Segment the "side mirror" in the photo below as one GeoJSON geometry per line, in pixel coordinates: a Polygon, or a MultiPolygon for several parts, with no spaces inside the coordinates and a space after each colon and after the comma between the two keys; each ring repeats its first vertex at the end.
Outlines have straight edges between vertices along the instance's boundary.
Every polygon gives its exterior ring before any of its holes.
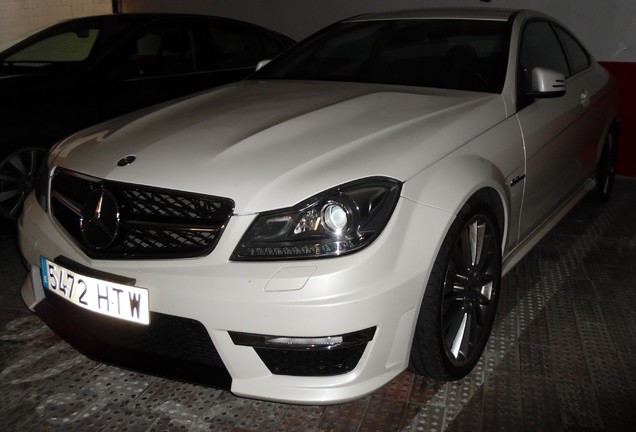
{"type": "Polygon", "coordinates": [[[532,70],[532,91],[528,95],[538,98],[552,98],[564,96],[566,92],[565,78],[563,74],[559,72],[546,68],[541,67],[537,67],[532,70]]]}
{"type": "Polygon", "coordinates": [[[270,62],[272,60],[263,60],[259,62],[258,63],[255,70],[257,71],[259,70],[270,62]]]}

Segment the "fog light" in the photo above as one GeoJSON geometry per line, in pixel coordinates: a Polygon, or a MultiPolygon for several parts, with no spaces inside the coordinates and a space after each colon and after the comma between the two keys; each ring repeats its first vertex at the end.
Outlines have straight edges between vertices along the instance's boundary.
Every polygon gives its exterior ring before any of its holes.
{"type": "Polygon", "coordinates": [[[233,332],[229,332],[230,337],[236,345],[252,347],[268,369],[274,374],[279,375],[302,376],[329,376],[345,374],[355,369],[369,342],[373,339],[376,328],[372,327],[356,332],[333,336],[315,337],[294,337],[259,335],[233,332]]]}
{"type": "Polygon", "coordinates": [[[334,336],[314,337],[290,337],[252,334],[233,332],[229,332],[231,339],[236,345],[249,346],[256,348],[276,349],[287,350],[328,350],[356,345],[365,344],[374,338],[375,326],[361,331],[334,336]]]}
{"type": "Polygon", "coordinates": [[[312,338],[294,338],[280,337],[269,339],[265,342],[266,346],[273,348],[294,349],[294,348],[309,349],[323,348],[330,349],[343,343],[343,339],[340,335],[336,337],[312,338]]]}

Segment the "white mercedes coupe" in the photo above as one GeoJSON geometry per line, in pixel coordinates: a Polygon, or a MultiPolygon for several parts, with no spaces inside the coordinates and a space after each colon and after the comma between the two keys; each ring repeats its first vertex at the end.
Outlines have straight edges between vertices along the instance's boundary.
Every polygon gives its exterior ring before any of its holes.
{"type": "Polygon", "coordinates": [[[24,300],[50,327],[92,358],[166,376],[225,387],[240,396],[304,404],[327,404],[355,399],[376,390],[406,369],[440,380],[460,380],[475,367],[488,340],[502,287],[501,279],[584,195],[607,201],[614,182],[618,127],[615,82],[564,26],[539,12],[491,9],[428,10],[373,14],[347,19],[320,31],[260,68],[247,80],[124,116],[77,133],[53,147],[19,221],[19,246],[30,271],[21,289],[24,300]]]}

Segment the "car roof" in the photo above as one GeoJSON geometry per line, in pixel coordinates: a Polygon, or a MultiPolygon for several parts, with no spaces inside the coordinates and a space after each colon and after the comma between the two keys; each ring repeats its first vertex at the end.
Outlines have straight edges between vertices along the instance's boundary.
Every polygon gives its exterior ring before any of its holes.
{"type": "Polygon", "coordinates": [[[69,26],[79,25],[99,25],[107,23],[118,25],[118,23],[131,26],[130,29],[134,28],[155,22],[168,19],[194,19],[199,20],[214,21],[218,23],[233,23],[244,26],[262,30],[275,37],[288,46],[292,45],[296,42],[287,36],[267,28],[248,22],[220,16],[197,14],[175,13],[119,13],[117,14],[107,14],[86,16],[67,19],[50,25],[32,33],[13,44],[6,46],[4,50],[0,50],[1,55],[9,54],[14,51],[18,50],[27,45],[47,34],[58,31],[69,26]]]}
{"type": "Polygon", "coordinates": [[[357,16],[346,20],[347,22],[358,21],[387,20],[412,19],[466,19],[507,21],[518,11],[512,9],[490,8],[432,8],[428,9],[415,9],[373,13],[357,16]]]}
{"type": "Polygon", "coordinates": [[[156,13],[146,12],[136,13],[126,13],[108,14],[87,16],[68,19],[57,23],[57,25],[76,22],[129,22],[142,24],[157,20],[181,18],[222,21],[239,23],[256,27],[261,27],[252,23],[214,15],[175,13],[156,13]]]}

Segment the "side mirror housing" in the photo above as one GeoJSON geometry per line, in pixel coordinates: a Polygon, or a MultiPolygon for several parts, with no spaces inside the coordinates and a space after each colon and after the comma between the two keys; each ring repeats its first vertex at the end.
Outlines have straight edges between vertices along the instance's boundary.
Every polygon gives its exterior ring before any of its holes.
{"type": "Polygon", "coordinates": [[[543,67],[537,67],[532,70],[532,90],[528,95],[538,98],[552,98],[564,96],[566,92],[565,76],[562,73],[543,67]]]}
{"type": "Polygon", "coordinates": [[[272,60],[270,59],[266,60],[259,61],[257,65],[255,70],[257,71],[259,70],[266,65],[272,60]]]}

